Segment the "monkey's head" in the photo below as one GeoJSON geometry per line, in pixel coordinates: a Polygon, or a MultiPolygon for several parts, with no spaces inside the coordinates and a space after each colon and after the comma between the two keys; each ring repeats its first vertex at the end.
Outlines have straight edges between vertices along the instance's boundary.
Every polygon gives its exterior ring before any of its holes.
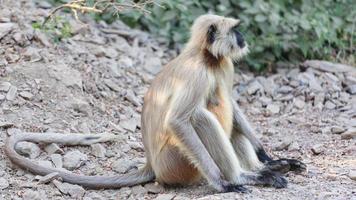
{"type": "Polygon", "coordinates": [[[199,17],[195,20],[191,30],[191,37],[188,45],[192,45],[201,49],[206,50],[212,54],[215,58],[224,57],[228,57],[234,60],[237,60],[242,57],[248,53],[248,46],[239,30],[239,20],[237,19],[224,17],[210,14],[206,14],[199,17]]]}

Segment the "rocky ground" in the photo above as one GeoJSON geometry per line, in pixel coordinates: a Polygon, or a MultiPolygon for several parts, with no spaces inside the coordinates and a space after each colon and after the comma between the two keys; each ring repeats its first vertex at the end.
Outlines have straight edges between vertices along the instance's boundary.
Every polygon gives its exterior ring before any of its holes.
{"type": "Polygon", "coordinates": [[[47,177],[36,176],[17,168],[5,157],[3,147],[7,136],[23,131],[46,132],[113,133],[120,136],[120,140],[114,143],[97,144],[87,147],[66,147],[55,144],[41,145],[30,143],[20,143],[17,147],[18,151],[42,165],[63,168],[80,174],[95,175],[125,173],[143,165],[145,161],[140,132],[140,116],[143,96],[154,76],[167,61],[175,56],[176,52],[168,49],[165,44],[143,32],[131,29],[119,22],[109,25],[86,20],[87,25],[83,25],[69,17],[73,36],[54,44],[49,36],[31,26],[34,21],[42,20],[49,12],[50,5],[44,2],[0,0],[0,199],[158,199],[162,200],[201,199],[356,199],[356,68],[341,66],[337,67],[329,66],[328,63],[306,62],[298,68],[278,68],[278,73],[265,76],[256,76],[246,71],[237,71],[234,96],[248,116],[269,152],[275,157],[287,157],[301,159],[308,165],[308,171],[297,175],[288,173],[289,187],[285,189],[277,189],[262,187],[249,187],[253,192],[246,194],[229,193],[216,195],[204,182],[196,186],[181,188],[166,188],[154,183],[112,190],[87,190],[79,186],[61,182],[55,175],[47,177]]]}

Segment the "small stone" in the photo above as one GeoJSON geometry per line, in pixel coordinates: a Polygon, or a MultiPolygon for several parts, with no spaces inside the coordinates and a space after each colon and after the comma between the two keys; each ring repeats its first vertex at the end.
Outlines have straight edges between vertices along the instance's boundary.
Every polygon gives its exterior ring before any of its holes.
{"type": "Polygon", "coordinates": [[[300,150],[300,145],[296,142],[292,142],[288,147],[288,151],[296,151],[300,150]]]}
{"type": "Polygon", "coordinates": [[[276,146],[275,145],[274,150],[279,151],[281,151],[287,149],[289,146],[293,141],[291,138],[284,138],[283,141],[276,146]]]}
{"type": "Polygon", "coordinates": [[[128,68],[133,67],[133,60],[130,58],[125,56],[125,57],[120,58],[118,62],[118,66],[121,68],[128,68]]]}
{"type": "Polygon", "coordinates": [[[349,86],[348,86],[346,90],[349,94],[353,95],[356,94],[356,84],[354,84],[349,86]]]}
{"type": "Polygon", "coordinates": [[[345,132],[345,128],[343,128],[338,126],[335,126],[331,127],[330,131],[331,129],[331,133],[336,134],[340,134],[344,132],[345,132]]]}
{"type": "Polygon", "coordinates": [[[325,108],[331,110],[335,109],[336,107],[336,105],[330,101],[327,101],[325,104],[325,108]]]}
{"type": "Polygon", "coordinates": [[[56,153],[64,153],[64,152],[56,143],[52,143],[50,144],[45,147],[45,151],[50,155],[56,153]]]}
{"type": "Polygon", "coordinates": [[[34,95],[32,93],[25,91],[23,91],[19,93],[20,96],[27,100],[31,100],[32,99],[34,95]]]}
{"type": "Polygon", "coordinates": [[[120,91],[122,89],[118,86],[119,85],[115,83],[110,79],[104,79],[104,81],[105,85],[111,89],[112,90],[116,92],[120,91]]]}
{"type": "Polygon", "coordinates": [[[61,193],[70,195],[72,197],[76,199],[80,199],[84,196],[85,192],[84,188],[78,185],[75,185],[67,183],[63,183],[59,181],[55,180],[53,180],[53,184],[58,188],[61,193]]]}
{"type": "Polygon", "coordinates": [[[0,91],[5,92],[6,92],[10,89],[11,85],[11,83],[7,82],[1,82],[0,85],[0,91]]]}
{"type": "Polygon", "coordinates": [[[0,94],[0,101],[5,99],[6,97],[4,95],[0,94]]]}
{"type": "Polygon", "coordinates": [[[10,101],[12,101],[16,98],[17,92],[17,87],[13,86],[10,86],[10,88],[7,93],[6,95],[6,99],[10,101]]]}
{"type": "Polygon", "coordinates": [[[351,179],[355,181],[356,181],[356,170],[351,170],[348,175],[350,179],[351,179]]]}
{"type": "Polygon", "coordinates": [[[161,193],[165,190],[164,189],[160,184],[156,183],[149,183],[144,186],[145,188],[148,192],[149,193],[156,194],[161,193]]]}
{"type": "Polygon", "coordinates": [[[9,33],[15,28],[15,24],[13,23],[0,23],[0,39],[1,39],[9,33]]]}
{"type": "Polygon", "coordinates": [[[247,89],[247,93],[248,95],[252,95],[256,93],[258,91],[262,90],[263,88],[263,86],[256,80],[254,81],[253,81],[248,85],[247,89]]]}
{"type": "Polygon", "coordinates": [[[131,188],[132,192],[133,195],[138,196],[145,196],[143,195],[147,194],[147,190],[142,186],[141,185],[137,185],[131,188]]]}
{"type": "Polygon", "coordinates": [[[143,66],[143,68],[148,72],[152,74],[156,74],[161,70],[162,66],[161,60],[159,58],[155,57],[150,57],[145,60],[144,68],[143,66]]]}
{"type": "Polygon", "coordinates": [[[356,129],[354,128],[352,128],[350,129],[345,132],[341,134],[341,139],[356,139],[356,129]]]}
{"type": "Polygon", "coordinates": [[[63,160],[61,155],[59,154],[52,154],[51,156],[50,154],[50,158],[56,168],[62,168],[63,166],[63,160]]]}
{"type": "Polygon", "coordinates": [[[83,199],[84,200],[105,200],[108,198],[105,198],[99,194],[95,192],[90,192],[90,193],[85,195],[83,199]]]}
{"type": "Polygon", "coordinates": [[[125,98],[129,101],[134,105],[138,107],[139,106],[141,106],[140,100],[136,97],[133,91],[129,90],[128,90],[126,94],[125,98]]]}
{"type": "Polygon", "coordinates": [[[174,198],[175,196],[175,194],[160,194],[154,199],[157,200],[170,200],[174,198]]]}
{"type": "Polygon", "coordinates": [[[9,183],[8,180],[2,177],[0,177],[0,190],[7,189],[5,188],[9,187],[9,183]]]}
{"type": "Polygon", "coordinates": [[[74,99],[71,104],[71,105],[73,109],[74,110],[80,113],[82,113],[86,115],[90,115],[91,111],[90,105],[86,101],[79,99],[74,99]]]}
{"type": "Polygon", "coordinates": [[[22,198],[24,200],[41,200],[41,196],[39,192],[38,191],[34,191],[29,189],[27,190],[23,193],[22,198]]]}
{"type": "Polygon", "coordinates": [[[116,58],[118,55],[118,53],[114,48],[108,47],[106,48],[105,49],[104,53],[106,57],[112,58],[116,58]]]}
{"type": "Polygon", "coordinates": [[[324,146],[321,144],[317,144],[313,146],[312,145],[311,151],[312,151],[314,155],[318,155],[324,151],[324,146]]]}
{"type": "Polygon", "coordinates": [[[45,184],[51,182],[53,180],[58,178],[59,177],[59,173],[57,172],[52,172],[54,173],[47,174],[47,175],[40,178],[39,181],[40,184],[45,184]]]}
{"type": "Polygon", "coordinates": [[[37,158],[40,154],[41,151],[38,145],[35,144],[30,142],[20,142],[16,144],[15,149],[19,154],[30,157],[32,159],[37,158]]]}
{"type": "Polygon", "coordinates": [[[294,103],[295,107],[299,109],[303,109],[305,105],[305,102],[299,99],[295,99],[294,103]]]}
{"type": "Polygon", "coordinates": [[[95,157],[104,158],[106,153],[106,150],[104,146],[100,144],[93,144],[92,146],[91,144],[92,153],[95,157]]]}
{"type": "Polygon", "coordinates": [[[119,159],[117,160],[112,163],[112,167],[113,171],[123,174],[129,171],[134,165],[134,164],[131,160],[125,159],[119,159]]]}
{"type": "Polygon", "coordinates": [[[40,166],[48,168],[53,168],[53,166],[51,162],[49,161],[43,160],[39,160],[41,161],[37,161],[40,166]]]}
{"type": "Polygon", "coordinates": [[[39,9],[40,8],[47,9],[52,8],[52,6],[49,2],[43,1],[39,1],[38,4],[39,9]]]}
{"type": "Polygon", "coordinates": [[[266,108],[269,113],[272,114],[278,114],[280,111],[280,106],[276,104],[271,104],[267,105],[267,108],[266,108]]]}
{"type": "Polygon", "coordinates": [[[84,162],[86,162],[88,158],[87,159],[87,155],[84,154],[77,150],[73,150],[66,153],[63,158],[63,167],[69,170],[73,170],[78,168],[84,164],[84,162]]]}
{"type": "Polygon", "coordinates": [[[137,125],[138,125],[136,120],[138,119],[132,118],[128,119],[126,119],[120,120],[119,125],[125,129],[130,131],[133,132],[136,130],[137,125]]]}

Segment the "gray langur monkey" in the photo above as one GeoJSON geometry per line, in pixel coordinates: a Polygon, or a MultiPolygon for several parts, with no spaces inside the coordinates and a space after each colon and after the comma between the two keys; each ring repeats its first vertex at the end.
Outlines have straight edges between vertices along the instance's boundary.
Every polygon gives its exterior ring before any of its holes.
{"type": "Polygon", "coordinates": [[[67,182],[81,185],[88,188],[117,188],[139,184],[155,180],[162,184],[173,185],[182,185],[191,184],[204,177],[211,186],[220,192],[244,192],[248,190],[243,185],[264,185],[282,188],[288,186],[283,174],[289,171],[302,171],[307,167],[302,162],[292,159],[273,160],[265,151],[246,118],[232,97],[233,77],[234,72],[233,61],[239,59],[248,53],[248,46],[239,30],[239,20],[210,14],[203,15],[196,19],[191,29],[191,37],[185,48],[180,55],[167,64],[153,81],[145,96],[142,114],[142,132],[147,161],[146,165],[141,169],[121,175],[113,176],[83,176],[57,169],[40,166],[21,156],[15,150],[15,145],[21,141],[49,143],[61,143],[67,145],[88,145],[98,142],[111,141],[115,137],[109,134],[97,135],[41,133],[43,134],[27,133],[13,135],[8,138],[5,149],[7,155],[14,164],[35,174],[46,175],[53,172],[58,172],[60,177],[67,182]]]}

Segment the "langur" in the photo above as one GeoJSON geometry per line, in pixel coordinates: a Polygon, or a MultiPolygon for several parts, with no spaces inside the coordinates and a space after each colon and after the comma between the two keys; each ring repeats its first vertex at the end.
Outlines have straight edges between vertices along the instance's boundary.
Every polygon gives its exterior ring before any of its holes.
{"type": "Polygon", "coordinates": [[[150,182],[155,180],[163,185],[188,185],[196,182],[203,178],[215,189],[219,192],[244,192],[248,191],[243,185],[261,185],[282,188],[287,187],[287,181],[283,174],[289,171],[301,171],[306,169],[305,163],[292,159],[285,159],[273,160],[265,151],[246,118],[237,104],[232,98],[233,78],[234,72],[233,62],[241,58],[248,53],[248,46],[239,30],[239,20],[208,14],[197,18],[191,28],[191,36],[183,51],[174,59],[168,63],[152,82],[150,87],[145,95],[142,116],[142,135],[147,163],[142,169],[117,176],[83,176],[57,169],[40,166],[21,156],[15,150],[15,146],[18,142],[23,141],[46,143],[59,143],[67,145],[88,145],[98,142],[111,141],[115,136],[108,134],[99,135],[41,133],[25,133],[13,135],[8,138],[5,149],[7,155],[14,164],[35,174],[44,175],[54,172],[58,172],[63,181],[93,189],[108,188],[117,188],[150,182]]]}

